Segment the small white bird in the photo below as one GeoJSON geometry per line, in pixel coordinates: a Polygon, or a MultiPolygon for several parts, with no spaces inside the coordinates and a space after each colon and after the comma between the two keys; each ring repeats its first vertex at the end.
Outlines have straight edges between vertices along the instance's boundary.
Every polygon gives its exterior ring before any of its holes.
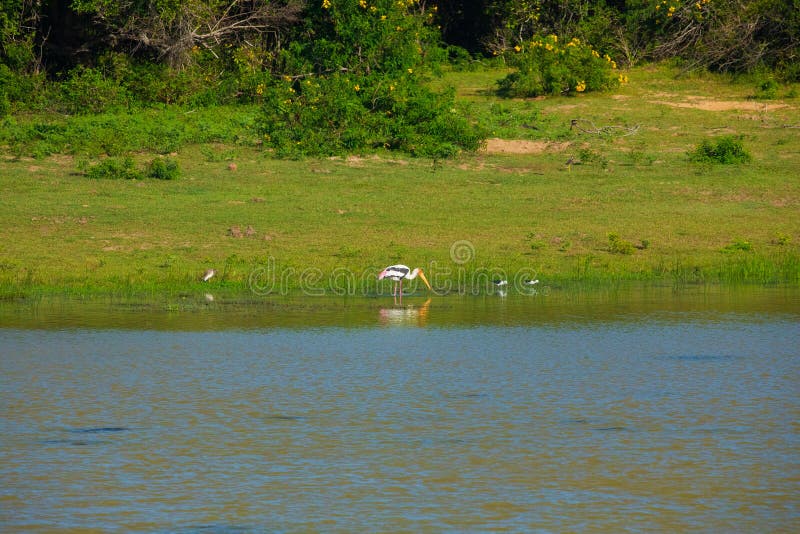
{"type": "Polygon", "coordinates": [[[507,280],[494,280],[493,283],[496,286],[501,287],[509,285],[507,280]]]}
{"type": "Polygon", "coordinates": [[[531,286],[535,285],[539,283],[539,280],[537,279],[533,280],[527,280],[523,283],[525,283],[525,285],[531,286]]]}
{"type": "Polygon", "coordinates": [[[399,284],[399,293],[402,297],[402,284],[403,280],[411,280],[419,276],[428,288],[430,290],[432,290],[431,286],[421,268],[416,268],[412,271],[407,265],[398,264],[387,267],[379,274],[378,279],[381,280],[385,278],[389,278],[395,282],[393,288],[393,295],[397,295],[399,284]]]}
{"type": "Polygon", "coordinates": [[[206,270],[202,278],[203,282],[208,282],[216,273],[216,269],[209,269],[207,270],[206,270]]]}

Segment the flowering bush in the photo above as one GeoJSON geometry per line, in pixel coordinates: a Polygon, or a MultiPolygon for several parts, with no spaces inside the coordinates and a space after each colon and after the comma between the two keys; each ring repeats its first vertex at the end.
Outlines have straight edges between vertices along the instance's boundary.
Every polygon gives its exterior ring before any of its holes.
{"type": "Polygon", "coordinates": [[[518,44],[514,49],[506,54],[508,64],[517,70],[498,81],[500,95],[518,97],[532,97],[547,94],[566,94],[609,89],[614,88],[627,81],[627,77],[617,71],[617,64],[607,55],[602,56],[590,46],[575,38],[562,45],[555,34],[518,44]]]}

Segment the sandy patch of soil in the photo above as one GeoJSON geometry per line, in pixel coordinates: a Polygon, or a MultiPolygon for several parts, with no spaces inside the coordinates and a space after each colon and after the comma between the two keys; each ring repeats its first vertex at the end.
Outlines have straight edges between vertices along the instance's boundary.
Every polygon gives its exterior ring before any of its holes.
{"type": "Polygon", "coordinates": [[[760,112],[771,111],[790,107],[786,104],[778,103],[766,103],[754,101],[725,101],[708,99],[703,97],[689,97],[687,101],[651,100],[650,103],[670,106],[680,108],[696,109],[708,111],[741,111],[760,112]]]}
{"type": "Polygon", "coordinates": [[[547,152],[559,152],[565,150],[569,145],[569,143],[563,142],[534,141],[528,140],[509,140],[493,138],[487,140],[484,151],[489,154],[539,154],[547,152]]]}

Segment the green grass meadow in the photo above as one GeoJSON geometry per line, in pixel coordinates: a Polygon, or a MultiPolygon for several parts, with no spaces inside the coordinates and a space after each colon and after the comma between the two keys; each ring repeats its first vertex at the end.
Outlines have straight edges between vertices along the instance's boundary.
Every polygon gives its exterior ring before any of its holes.
{"type": "MultiPolygon", "coordinates": [[[[248,292],[253,273],[269,273],[271,291],[370,292],[389,289],[374,279],[383,266],[399,262],[424,267],[439,289],[472,291],[496,276],[534,276],[554,287],[587,284],[599,286],[629,281],[663,284],[711,283],[800,284],[800,102],[787,87],[778,100],[755,100],[753,85],[711,75],[679,78],[665,65],[628,71],[630,82],[614,93],[527,100],[500,99],[490,92],[502,71],[450,72],[434,84],[455,85],[462,110],[491,132],[490,150],[437,162],[384,151],[329,159],[277,160],[259,148],[247,125],[254,108],[223,110],[236,116],[218,117],[241,126],[241,134],[171,144],[182,175],[175,181],[89,179],[79,169],[96,156],[90,144],[64,143],[55,154],[32,141],[0,148],[0,296],[7,298],[40,294],[97,295],[176,293],[206,289],[248,292]],[[753,161],[738,165],[692,163],[686,154],[704,140],[725,135],[739,136],[753,161]],[[210,267],[219,274],[205,285],[199,278],[210,267]]],[[[158,156],[157,151],[136,152],[135,159],[142,165],[158,156]]],[[[172,114],[170,120],[191,123],[193,114],[172,114]]],[[[136,134],[119,126],[120,143],[136,134]]],[[[53,118],[54,123],[69,125],[69,119],[53,118]]],[[[17,124],[46,118],[18,118],[17,124]]]]}

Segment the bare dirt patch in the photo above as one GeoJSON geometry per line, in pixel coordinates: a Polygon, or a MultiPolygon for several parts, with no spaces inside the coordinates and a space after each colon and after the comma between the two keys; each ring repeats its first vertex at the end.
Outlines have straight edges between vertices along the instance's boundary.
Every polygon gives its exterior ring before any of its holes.
{"type": "Polygon", "coordinates": [[[534,141],[528,140],[508,140],[493,138],[487,140],[484,151],[489,154],[539,154],[547,152],[559,152],[565,150],[569,145],[569,143],[563,142],[534,141]]]}
{"type": "Polygon", "coordinates": [[[725,101],[708,99],[703,97],[689,97],[687,101],[651,100],[649,103],[665,105],[673,107],[682,108],[695,109],[707,111],[741,111],[758,112],[771,111],[791,107],[786,104],[778,103],[767,103],[752,101],[725,101]]]}

